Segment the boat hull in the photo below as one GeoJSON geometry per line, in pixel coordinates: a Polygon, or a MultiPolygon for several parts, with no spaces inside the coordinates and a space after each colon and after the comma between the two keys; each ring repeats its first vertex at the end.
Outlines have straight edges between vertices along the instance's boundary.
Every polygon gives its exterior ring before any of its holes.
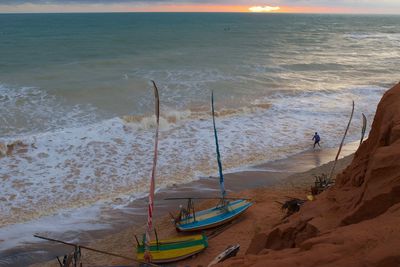
{"type": "Polygon", "coordinates": [[[241,199],[229,203],[226,207],[216,207],[209,209],[201,211],[195,213],[195,216],[190,216],[176,223],[176,227],[178,231],[187,232],[204,230],[222,225],[231,221],[243,214],[252,204],[252,202],[245,200],[241,199]]]}
{"type": "MultiPolygon", "coordinates": [[[[208,242],[207,237],[203,234],[196,235],[186,236],[168,239],[163,240],[159,240],[157,245],[157,241],[152,241],[150,244],[151,263],[165,263],[177,261],[181,260],[196,254],[204,250],[208,246],[208,242]]],[[[144,257],[145,247],[142,243],[137,248],[137,261],[145,261],[144,257]]]]}

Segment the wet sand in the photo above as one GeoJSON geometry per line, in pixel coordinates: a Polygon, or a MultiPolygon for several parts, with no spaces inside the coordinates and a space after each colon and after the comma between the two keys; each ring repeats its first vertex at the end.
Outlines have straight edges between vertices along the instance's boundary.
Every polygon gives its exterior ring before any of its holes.
{"type": "MultiPolygon", "coordinates": [[[[225,231],[211,240],[209,248],[195,258],[178,263],[191,266],[203,265],[210,261],[227,246],[238,241],[242,247],[239,253],[244,253],[253,235],[259,231],[268,229],[279,222],[283,214],[277,201],[281,202],[287,200],[286,196],[305,198],[306,193],[314,181],[314,175],[322,173],[329,173],[331,164],[325,164],[334,159],[338,149],[312,149],[287,158],[246,168],[239,171],[226,174],[226,187],[230,196],[250,197],[256,202],[246,214],[225,231]]],[[[81,232],[71,231],[60,234],[44,233],[44,235],[69,241],[79,242],[92,247],[132,257],[134,256],[135,234],[141,236],[144,231],[144,225],[146,221],[146,208],[147,197],[133,201],[126,208],[102,214],[102,220],[106,221],[109,217],[110,228],[106,230],[89,231],[81,232]]],[[[168,212],[175,212],[180,204],[185,205],[185,201],[165,201],[166,197],[206,197],[219,196],[219,189],[217,177],[208,177],[188,184],[172,186],[156,193],[155,222],[160,238],[177,235],[168,215],[168,212]]],[[[43,262],[68,252],[72,248],[41,242],[20,249],[19,253],[25,253],[30,252],[36,255],[41,251],[37,257],[25,260],[24,265],[36,262],[42,262],[31,266],[58,266],[56,259],[46,263],[43,262]]],[[[91,253],[84,251],[84,263],[89,266],[108,264],[129,264],[129,262],[117,258],[91,253]]],[[[354,152],[358,146],[357,142],[345,145],[341,153],[341,158],[354,152]]],[[[336,170],[337,172],[347,166],[351,160],[351,156],[340,160],[336,170]]],[[[216,204],[214,200],[196,203],[198,209],[216,204]]],[[[18,251],[12,255],[18,258],[18,251]]]]}

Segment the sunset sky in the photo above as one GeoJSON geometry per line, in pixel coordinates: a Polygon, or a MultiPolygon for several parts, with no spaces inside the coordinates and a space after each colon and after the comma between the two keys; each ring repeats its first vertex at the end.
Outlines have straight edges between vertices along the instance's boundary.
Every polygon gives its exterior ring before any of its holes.
{"type": "Polygon", "coordinates": [[[206,0],[202,1],[196,0],[0,0],[0,13],[19,12],[269,12],[310,13],[362,13],[393,14],[400,14],[400,0],[264,0],[206,0]]]}

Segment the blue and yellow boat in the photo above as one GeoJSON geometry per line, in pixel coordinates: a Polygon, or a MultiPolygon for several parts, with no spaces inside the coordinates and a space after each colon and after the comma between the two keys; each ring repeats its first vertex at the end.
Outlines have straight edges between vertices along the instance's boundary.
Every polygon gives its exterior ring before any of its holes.
{"type": "Polygon", "coordinates": [[[253,203],[245,199],[239,199],[225,203],[225,205],[218,205],[212,208],[192,213],[176,222],[176,227],[178,231],[195,231],[207,229],[219,226],[229,222],[233,220],[239,216],[247,210],[253,203]]]}
{"type": "Polygon", "coordinates": [[[219,179],[221,194],[220,201],[215,207],[208,209],[199,211],[195,211],[193,199],[213,199],[211,198],[167,198],[170,200],[175,199],[188,199],[187,208],[181,208],[179,215],[175,218],[175,226],[178,231],[197,231],[212,228],[230,222],[245,212],[252,204],[248,199],[240,198],[227,198],[224,183],[224,178],[222,168],[221,158],[219,148],[217,131],[215,122],[214,101],[213,92],[211,98],[212,115],[217,159],[219,174],[219,179]]]}

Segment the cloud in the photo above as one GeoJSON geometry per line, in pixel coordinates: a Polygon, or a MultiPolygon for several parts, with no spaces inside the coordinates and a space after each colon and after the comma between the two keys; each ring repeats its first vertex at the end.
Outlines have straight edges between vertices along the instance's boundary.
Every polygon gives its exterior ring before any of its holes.
{"type": "Polygon", "coordinates": [[[277,0],[281,6],[285,4],[290,5],[314,6],[330,6],[353,7],[400,7],[400,0],[277,0]]]}
{"type": "Polygon", "coordinates": [[[241,0],[236,0],[231,1],[225,0],[186,0],[0,0],[0,5],[5,4],[49,4],[49,5],[54,4],[110,4],[133,3],[189,3],[194,3],[201,4],[207,2],[214,2],[217,4],[222,3],[237,2],[241,2],[241,0]]]}
{"type": "Polygon", "coordinates": [[[280,10],[280,7],[276,6],[254,6],[249,8],[249,11],[254,12],[271,12],[280,10]]]}
{"type": "Polygon", "coordinates": [[[209,3],[233,5],[240,4],[246,4],[250,6],[258,6],[263,7],[263,5],[268,4],[265,6],[272,5],[280,6],[291,5],[296,5],[329,6],[383,6],[395,6],[400,7],[400,0],[333,0],[335,1],[329,0],[0,0],[0,5],[8,4],[12,5],[21,4],[108,4],[131,3],[162,3],[166,4],[183,3],[191,3],[196,4],[209,3]]]}
{"type": "MultiPolygon", "coordinates": [[[[237,12],[247,12],[249,7],[253,6],[254,9],[248,11],[259,12],[268,12],[279,11],[276,8],[280,7],[282,12],[296,12],[301,9],[305,12],[324,13],[385,13],[400,14],[400,0],[0,0],[0,13],[9,12],[25,11],[30,12],[34,10],[38,13],[40,10],[65,11],[68,9],[74,11],[96,11],[103,12],[120,10],[126,12],[128,7],[132,11],[136,11],[145,6],[150,9],[143,10],[147,12],[162,10],[155,7],[165,6],[161,9],[171,11],[172,6],[184,6],[186,5],[209,6],[210,11],[213,6],[241,6],[242,10],[231,10],[237,12]],[[167,6],[171,7],[168,10],[167,6]]],[[[213,8],[218,11],[226,12],[223,10],[213,8]]],[[[186,10],[181,7],[182,11],[186,10]]]]}

